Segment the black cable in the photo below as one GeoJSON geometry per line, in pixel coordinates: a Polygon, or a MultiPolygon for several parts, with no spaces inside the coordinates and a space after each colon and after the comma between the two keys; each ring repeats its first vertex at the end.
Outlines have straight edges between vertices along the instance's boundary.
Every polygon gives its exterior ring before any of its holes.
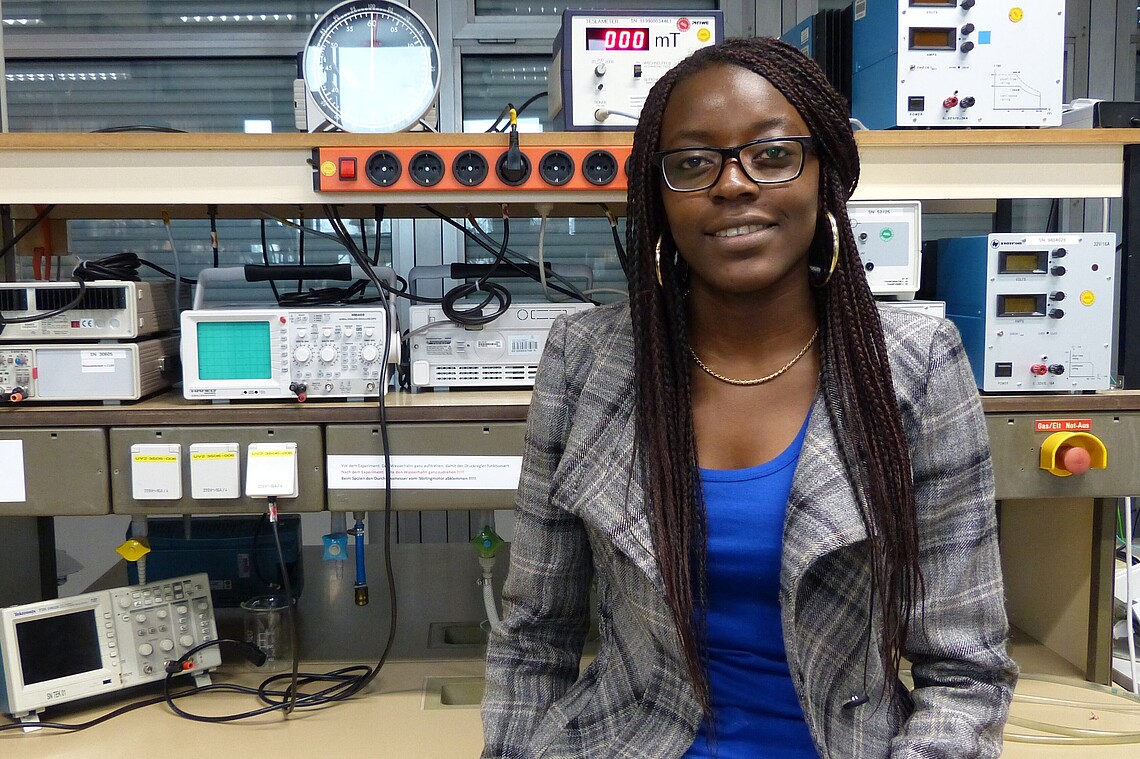
{"type": "Polygon", "coordinates": [[[218,268],[220,255],[217,230],[217,216],[218,208],[216,204],[207,205],[207,210],[210,223],[210,236],[211,240],[213,268],[218,268]]]}
{"type": "MultiPolygon", "coordinates": [[[[502,120],[509,115],[512,105],[508,103],[502,110],[491,126],[484,133],[499,132],[505,131],[509,124],[500,129],[499,125],[502,120]]],[[[548,92],[544,91],[534,95],[526,100],[521,107],[516,110],[516,117],[522,114],[525,109],[539,99],[548,95],[548,92]]]]}
{"type": "Polygon", "coordinates": [[[629,271],[626,253],[617,228],[617,220],[615,215],[611,212],[605,203],[600,204],[609,222],[616,252],[623,272],[628,280],[629,271]]]}
{"type": "MultiPolygon", "coordinates": [[[[265,219],[260,219],[260,234],[263,260],[266,266],[270,266],[266,228],[265,219]]],[[[281,295],[277,288],[275,281],[271,279],[268,280],[276,302],[280,306],[282,302],[281,295]]]]}
{"type": "MultiPolygon", "coordinates": [[[[492,246],[491,238],[476,225],[477,233],[443,213],[430,206],[424,205],[422,208],[460,231],[468,238],[493,255],[498,255],[498,250],[492,246]]],[[[550,269],[548,276],[548,287],[567,296],[586,303],[598,303],[584,294],[567,278],[550,269]],[[560,281],[565,284],[561,286],[549,281],[551,279],[560,281]]],[[[529,270],[515,265],[513,261],[505,259],[502,264],[540,283],[537,271],[538,261],[507,247],[505,252],[536,268],[529,270]]]]}
{"type": "MultiPolygon", "coordinates": [[[[74,269],[74,275],[87,281],[105,280],[120,281],[141,281],[138,271],[141,266],[145,266],[171,279],[175,279],[175,274],[151,262],[141,258],[137,254],[127,252],[109,256],[99,259],[80,262],[74,269]]],[[[196,284],[196,279],[181,277],[181,283],[192,285],[196,284]]]]}
{"type": "Polygon", "coordinates": [[[184,130],[168,127],[141,124],[143,125],[128,125],[102,128],[91,130],[91,133],[110,133],[133,132],[150,132],[173,133],[186,133],[184,130]]]}

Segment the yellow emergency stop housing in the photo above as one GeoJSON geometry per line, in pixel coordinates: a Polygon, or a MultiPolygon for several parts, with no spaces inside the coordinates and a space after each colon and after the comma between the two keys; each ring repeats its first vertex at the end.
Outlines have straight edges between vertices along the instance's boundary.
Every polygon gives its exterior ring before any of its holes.
{"type": "Polygon", "coordinates": [[[1070,476],[1074,473],[1061,467],[1058,459],[1060,450],[1063,446],[1077,447],[1086,450],[1090,456],[1090,468],[1104,469],[1107,465],[1107,449],[1103,442],[1093,434],[1084,432],[1055,432],[1043,441],[1040,451],[1040,467],[1057,476],[1064,477],[1070,476]]]}

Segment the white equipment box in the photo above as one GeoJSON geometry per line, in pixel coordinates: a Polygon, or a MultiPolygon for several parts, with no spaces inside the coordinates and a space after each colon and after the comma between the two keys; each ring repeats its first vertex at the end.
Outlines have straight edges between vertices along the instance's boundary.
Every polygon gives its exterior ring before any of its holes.
{"type": "Polygon", "coordinates": [[[575,10],[563,10],[561,29],[555,39],[553,64],[548,72],[549,114],[567,131],[598,130],[633,130],[650,89],[664,73],[697,49],[715,44],[724,38],[723,11],[696,11],[689,13],[645,11],[575,10]]]}
{"type": "Polygon", "coordinates": [[[852,43],[852,116],[869,129],[900,127],[1041,127],[1061,125],[1065,47],[1065,0],[1036,0],[1030,3],[999,3],[968,0],[856,0],[853,6],[852,43]]]}
{"type": "Polygon", "coordinates": [[[416,305],[409,308],[410,333],[408,350],[412,385],[417,388],[436,387],[533,386],[537,368],[551,324],[558,316],[593,308],[590,302],[514,304],[501,316],[485,325],[471,327],[454,323],[446,318],[441,307],[433,305],[416,305]]]}
{"type": "MultiPolygon", "coordinates": [[[[85,291],[76,305],[59,314],[27,323],[9,324],[0,334],[0,342],[30,342],[66,340],[77,341],[128,340],[171,331],[175,326],[175,285],[170,282],[94,281],[85,283],[85,291]]],[[[56,282],[37,281],[0,283],[0,313],[7,318],[24,318],[48,313],[65,307],[79,296],[79,286],[74,282],[56,282]]]]}
{"type": "Polygon", "coordinates": [[[917,201],[848,201],[847,209],[858,251],[872,291],[877,296],[888,296],[904,299],[913,299],[920,285],[921,269],[921,204],[917,201]]]}
{"type": "Polygon", "coordinates": [[[937,252],[937,296],[946,302],[947,317],[957,324],[979,388],[986,392],[1071,391],[1108,390],[1112,385],[1112,353],[1115,306],[1116,235],[1112,233],[1046,234],[1002,234],[940,240],[937,252]]]}
{"type": "Polygon", "coordinates": [[[14,345],[0,344],[0,402],[43,401],[95,401],[112,402],[136,400],[170,386],[177,378],[178,337],[171,336],[129,343],[65,344],[28,344],[14,345]]]}

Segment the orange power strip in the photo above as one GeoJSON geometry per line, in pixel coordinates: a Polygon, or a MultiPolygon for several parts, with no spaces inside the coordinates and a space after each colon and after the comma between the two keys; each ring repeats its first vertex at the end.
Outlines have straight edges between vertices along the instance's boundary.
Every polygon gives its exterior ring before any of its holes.
{"type": "Polygon", "coordinates": [[[525,145],[520,149],[523,157],[521,176],[514,176],[505,165],[507,146],[440,146],[414,146],[368,147],[321,147],[314,150],[314,189],[319,192],[439,191],[444,192],[484,191],[589,190],[603,189],[625,191],[627,187],[626,163],[630,153],[629,145],[548,147],[525,145]]]}

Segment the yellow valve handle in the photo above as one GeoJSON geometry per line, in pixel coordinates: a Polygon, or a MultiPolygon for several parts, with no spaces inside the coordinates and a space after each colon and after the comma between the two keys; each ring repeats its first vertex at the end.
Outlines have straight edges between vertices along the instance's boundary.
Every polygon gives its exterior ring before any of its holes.
{"type": "Polygon", "coordinates": [[[133,538],[128,540],[114,550],[128,561],[134,562],[137,561],[151,551],[148,543],[144,540],[136,539],[133,538]]]}

